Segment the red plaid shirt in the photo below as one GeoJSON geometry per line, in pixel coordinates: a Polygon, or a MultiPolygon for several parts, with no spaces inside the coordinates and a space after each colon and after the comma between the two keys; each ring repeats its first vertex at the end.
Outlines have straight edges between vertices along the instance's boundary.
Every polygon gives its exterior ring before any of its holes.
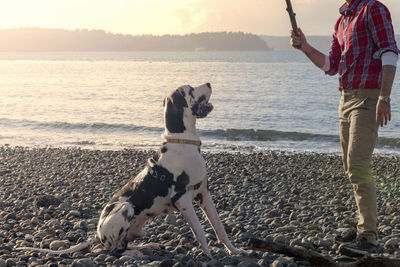
{"type": "Polygon", "coordinates": [[[339,72],[339,90],[353,89],[380,88],[382,64],[380,59],[382,54],[388,51],[392,51],[397,54],[400,52],[397,47],[390,15],[389,11],[383,4],[378,1],[372,0],[354,0],[347,6],[345,3],[340,9],[341,16],[338,20],[335,26],[335,31],[329,54],[330,68],[325,74],[334,75],[339,72]]]}

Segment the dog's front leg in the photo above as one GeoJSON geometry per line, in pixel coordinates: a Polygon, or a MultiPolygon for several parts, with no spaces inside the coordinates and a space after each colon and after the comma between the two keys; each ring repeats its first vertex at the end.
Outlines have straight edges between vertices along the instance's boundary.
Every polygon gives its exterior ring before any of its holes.
{"type": "Polygon", "coordinates": [[[175,204],[179,211],[180,211],[187,221],[198,242],[199,242],[205,255],[211,259],[212,257],[207,244],[205,234],[203,229],[197,216],[193,207],[192,200],[189,196],[185,195],[178,200],[177,200],[175,204]]]}
{"type": "Polygon", "coordinates": [[[217,236],[219,241],[224,244],[224,245],[231,255],[239,254],[242,253],[246,253],[244,250],[238,249],[232,245],[221,222],[217,212],[211,196],[208,190],[206,188],[202,193],[202,203],[199,203],[201,208],[205,213],[215,232],[217,236]]]}

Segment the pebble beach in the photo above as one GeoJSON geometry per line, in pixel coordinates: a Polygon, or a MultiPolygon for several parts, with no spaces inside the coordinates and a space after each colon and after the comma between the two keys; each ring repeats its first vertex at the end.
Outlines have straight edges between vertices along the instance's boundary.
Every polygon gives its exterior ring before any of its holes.
{"type": "MultiPolygon", "coordinates": [[[[188,225],[178,212],[160,216],[149,222],[145,228],[147,235],[134,243],[141,244],[152,242],[160,244],[160,250],[142,249],[143,258],[119,257],[111,256],[98,245],[86,250],[70,254],[55,255],[31,251],[17,251],[13,248],[23,246],[56,249],[67,248],[94,236],[100,212],[115,192],[144,168],[147,160],[154,152],[133,150],[110,151],[51,148],[0,147],[0,148],[0,267],[11,266],[190,266],[312,266],[308,261],[277,254],[250,250],[247,243],[249,238],[257,238],[313,250],[333,259],[344,258],[338,252],[339,243],[334,240],[335,236],[345,233],[354,228],[357,222],[356,208],[351,185],[343,172],[340,157],[336,155],[312,153],[304,154],[291,154],[280,152],[271,152],[255,154],[231,153],[203,153],[208,169],[209,185],[217,210],[231,240],[238,247],[247,251],[248,255],[229,256],[217,239],[214,232],[199,208],[195,206],[206,234],[210,249],[214,259],[210,260],[204,256],[188,225]]],[[[383,249],[381,256],[400,258],[400,157],[375,156],[373,162],[378,193],[379,233],[379,244],[383,249]]]]}

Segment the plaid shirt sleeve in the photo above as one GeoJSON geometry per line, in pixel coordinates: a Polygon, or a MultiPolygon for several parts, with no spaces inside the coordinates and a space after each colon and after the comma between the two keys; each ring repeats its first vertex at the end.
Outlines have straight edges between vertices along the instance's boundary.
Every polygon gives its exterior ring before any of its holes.
{"type": "Polygon", "coordinates": [[[372,37],[372,38],[378,49],[373,56],[375,60],[381,58],[382,54],[389,51],[393,51],[395,53],[399,55],[400,51],[397,47],[390,14],[389,10],[383,5],[376,2],[370,7],[369,17],[368,15],[367,20],[367,25],[372,37]]]}
{"type": "Polygon", "coordinates": [[[333,38],[332,40],[330,49],[329,54],[329,58],[330,66],[329,70],[325,72],[328,75],[332,75],[332,76],[337,74],[341,56],[341,50],[337,36],[337,30],[339,21],[338,21],[335,26],[335,33],[333,34],[333,38]]]}

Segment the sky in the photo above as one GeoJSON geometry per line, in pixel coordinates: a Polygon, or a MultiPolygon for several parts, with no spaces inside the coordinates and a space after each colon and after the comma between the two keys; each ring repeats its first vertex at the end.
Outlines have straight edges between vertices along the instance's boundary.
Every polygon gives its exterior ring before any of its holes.
{"type": "MultiPolygon", "coordinates": [[[[5,29],[27,27],[74,29],[97,29],[115,33],[130,34],[152,34],[156,35],[171,34],[183,34],[203,32],[227,31],[282,36],[288,35],[290,23],[286,8],[286,0],[0,0],[0,29],[5,29]]],[[[338,10],[345,0],[291,0],[296,16],[298,24],[307,35],[331,35],[333,31],[333,26],[339,16],[338,10]]],[[[400,35],[400,0],[381,0],[391,11],[395,33],[400,35]]]]}

